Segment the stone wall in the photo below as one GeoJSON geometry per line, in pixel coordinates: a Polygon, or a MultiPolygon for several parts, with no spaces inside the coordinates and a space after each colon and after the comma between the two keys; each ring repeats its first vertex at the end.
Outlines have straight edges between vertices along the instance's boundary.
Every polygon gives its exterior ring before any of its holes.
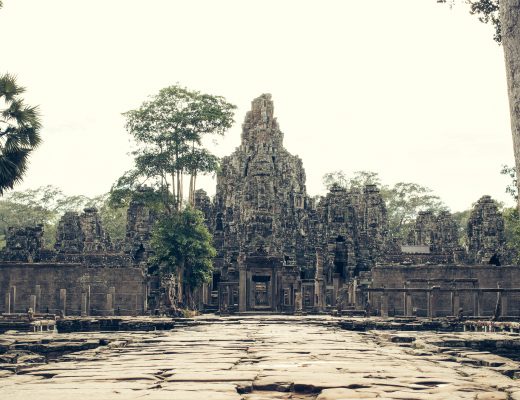
{"type": "Polygon", "coordinates": [[[428,303],[434,303],[432,317],[452,315],[456,315],[461,308],[464,315],[470,315],[490,317],[494,315],[497,303],[498,292],[500,297],[501,315],[520,316],[520,266],[462,265],[430,265],[394,266],[378,266],[372,269],[372,289],[384,289],[387,293],[386,306],[382,304],[383,292],[373,291],[371,295],[373,309],[379,310],[386,307],[389,315],[406,315],[405,305],[406,291],[400,291],[395,289],[408,289],[410,300],[408,315],[428,316],[428,303]],[[454,300],[456,304],[453,308],[454,300]]]}
{"type": "Polygon", "coordinates": [[[26,312],[30,306],[36,312],[65,313],[65,315],[141,315],[146,312],[146,280],[140,268],[125,267],[121,268],[95,267],[90,268],[76,264],[38,263],[1,263],[0,268],[0,312],[26,312]]]}

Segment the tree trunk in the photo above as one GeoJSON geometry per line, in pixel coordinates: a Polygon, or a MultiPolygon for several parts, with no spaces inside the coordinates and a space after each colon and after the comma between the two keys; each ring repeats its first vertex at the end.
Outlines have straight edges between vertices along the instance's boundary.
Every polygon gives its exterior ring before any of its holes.
{"type": "MultiPolygon", "coordinates": [[[[504,51],[507,80],[511,123],[516,172],[518,177],[520,177],[520,0],[500,0],[500,19],[502,31],[502,43],[504,51]]],[[[520,178],[517,181],[517,187],[520,193],[520,178]]],[[[520,198],[517,205],[520,210],[520,198]]]]}
{"type": "Polygon", "coordinates": [[[194,195],[193,197],[194,189],[194,175],[192,174],[190,175],[189,192],[189,203],[193,208],[194,204],[194,195]]]}
{"type": "Polygon", "coordinates": [[[181,182],[180,177],[180,171],[177,171],[177,211],[180,211],[181,207],[182,199],[181,182]]]}

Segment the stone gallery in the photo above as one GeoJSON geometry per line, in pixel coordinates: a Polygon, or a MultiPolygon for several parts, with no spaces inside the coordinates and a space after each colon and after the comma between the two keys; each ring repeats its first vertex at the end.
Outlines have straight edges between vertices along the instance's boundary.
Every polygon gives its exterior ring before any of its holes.
{"type": "MultiPolygon", "coordinates": [[[[255,312],[290,313],[338,311],[386,316],[520,316],[520,275],[518,266],[512,265],[504,246],[504,223],[496,203],[488,196],[484,196],[474,205],[467,227],[468,244],[466,249],[459,245],[457,226],[450,213],[421,212],[406,243],[400,243],[389,235],[384,201],[377,186],[368,184],[362,189],[333,186],[319,201],[307,194],[302,160],[285,149],[270,94],[255,98],[243,124],[241,143],[234,153],[224,158],[217,179],[216,196],[211,200],[203,190],[196,191],[196,207],[202,211],[218,252],[212,282],[200,289],[197,301],[201,310],[218,311],[222,314],[255,312]]],[[[151,230],[157,215],[135,200],[128,209],[127,230],[125,243],[113,243],[103,229],[96,209],[88,208],[82,214],[68,213],[63,216],[58,228],[54,252],[43,249],[42,227],[10,228],[0,264],[0,311],[21,313],[30,307],[39,312],[60,312],[67,315],[142,315],[156,312],[163,288],[157,278],[148,274],[146,261],[151,252],[150,243],[151,230]]]]}

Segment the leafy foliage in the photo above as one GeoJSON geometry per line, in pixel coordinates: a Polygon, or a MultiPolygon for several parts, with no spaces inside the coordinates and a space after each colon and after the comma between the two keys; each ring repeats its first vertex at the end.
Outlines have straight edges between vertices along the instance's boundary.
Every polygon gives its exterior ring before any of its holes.
{"type": "Polygon", "coordinates": [[[471,212],[471,208],[463,211],[455,212],[452,214],[453,218],[457,224],[458,231],[459,245],[465,248],[468,244],[467,227],[469,219],[471,212]]]}
{"type": "Polygon", "coordinates": [[[502,175],[510,176],[511,180],[511,184],[507,185],[505,192],[512,196],[515,201],[518,201],[517,177],[515,167],[510,167],[506,165],[503,165],[501,172],[502,175]]]}
{"type": "Polygon", "coordinates": [[[62,215],[68,211],[81,211],[86,207],[97,207],[104,227],[113,240],[123,240],[126,232],[126,208],[116,209],[110,206],[107,195],[100,196],[92,199],[85,196],[67,196],[57,187],[49,185],[34,189],[11,192],[0,201],[0,248],[5,245],[5,235],[9,227],[16,227],[33,226],[39,224],[44,224],[44,239],[46,248],[52,248],[54,244],[57,225],[62,215]]]}
{"type": "Polygon", "coordinates": [[[196,177],[199,173],[203,174],[215,171],[218,165],[218,159],[202,146],[203,137],[211,134],[222,135],[232,125],[235,106],[225,101],[223,97],[204,94],[175,85],[163,89],[149,100],[143,103],[140,108],[123,113],[126,118],[126,128],[135,140],[137,148],[133,153],[135,160],[135,169],[127,173],[117,184],[118,188],[135,185],[137,181],[145,181],[159,192],[167,212],[181,209],[183,198],[183,179],[185,174],[190,175],[189,200],[193,203],[196,177]]]}
{"type": "MultiPolygon", "coordinates": [[[[494,27],[495,31],[493,38],[497,43],[501,43],[502,39],[502,30],[499,15],[499,8],[500,0],[464,0],[470,7],[470,13],[477,16],[480,22],[490,24],[494,27]]],[[[452,6],[455,2],[455,0],[437,0],[437,3],[448,3],[452,6]]]]}
{"type": "Polygon", "coordinates": [[[192,289],[211,279],[213,267],[211,259],[217,255],[212,243],[212,238],[204,223],[204,217],[200,211],[188,207],[183,210],[164,217],[155,224],[151,243],[154,254],[150,261],[152,266],[156,268],[160,275],[179,273],[180,268],[184,268],[185,280],[192,289]]]}
{"type": "Polygon", "coordinates": [[[355,171],[353,177],[349,178],[345,172],[340,170],[337,170],[326,174],[322,177],[322,181],[325,187],[330,190],[332,186],[337,186],[342,187],[346,189],[350,189],[355,188],[362,189],[365,185],[372,184],[381,185],[380,179],[377,173],[370,171],[355,171]]]}
{"type": "Polygon", "coordinates": [[[515,207],[513,208],[507,208],[503,210],[504,224],[504,230],[506,242],[506,247],[508,251],[512,256],[513,259],[511,261],[515,264],[520,264],[520,217],[518,209],[515,207]]]}
{"type": "Polygon", "coordinates": [[[389,230],[394,237],[407,238],[409,232],[419,212],[429,210],[437,213],[440,211],[447,210],[447,208],[438,196],[434,195],[431,189],[415,183],[400,182],[391,187],[386,186],[382,190],[382,195],[386,202],[389,222],[389,230]]]}
{"type": "Polygon", "coordinates": [[[40,132],[41,125],[38,107],[27,106],[19,96],[26,90],[17,84],[16,77],[10,74],[4,74],[0,79],[0,107],[3,105],[5,107],[0,109],[0,195],[21,181],[27,169],[30,153],[41,143],[40,132]]]}

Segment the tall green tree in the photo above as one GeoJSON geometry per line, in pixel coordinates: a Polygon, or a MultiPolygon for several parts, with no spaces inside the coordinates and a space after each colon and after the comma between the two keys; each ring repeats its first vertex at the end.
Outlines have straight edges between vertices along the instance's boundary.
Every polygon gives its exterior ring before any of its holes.
{"type": "Polygon", "coordinates": [[[176,274],[187,284],[190,290],[186,292],[188,301],[192,306],[191,294],[194,289],[211,279],[213,267],[212,260],[217,254],[212,244],[212,238],[204,222],[204,216],[200,211],[187,207],[181,211],[165,216],[158,221],[154,228],[151,243],[154,254],[150,261],[151,267],[160,275],[176,274]]]}
{"type": "Polygon", "coordinates": [[[448,210],[446,206],[432,190],[426,187],[416,183],[404,182],[399,182],[393,186],[383,188],[382,193],[386,203],[389,223],[389,230],[394,236],[402,239],[406,239],[413,223],[420,211],[425,211],[429,210],[437,213],[441,211],[448,210]]]}
{"type": "Polygon", "coordinates": [[[15,76],[9,74],[5,74],[0,77],[0,104],[4,104],[4,108],[0,108],[0,195],[21,181],[28,167],[28,162],[31,152],[41,143],[40,131],[41,125],[38,107],[30,106],[26,105],[20,95],[26,90],[17,84],[15,76]]]}
{"type": "Polygon", "coordinates": [[[170,196],[163,196],[167,212],[180,211],[184,195],[184,175],[191,177],[188,198],[193,203],[197,174],[215,171],[218,159],[203,147],[203,139],[209,135],[223,135],[232,124],[235,106],[227,102],[223,97],[204,94],[175,85],[160,90],[158,94],[142,104],[140,108],[126,112],[126,128],[135,141],[137,148],[133,153],[135,160],[135,170],[127,175],[135,182],[140,179],[148,182],[157,187],[162,194],[169,192],[170,196]],[[173,204],[168,203],[172,200],[173,204]]]}

